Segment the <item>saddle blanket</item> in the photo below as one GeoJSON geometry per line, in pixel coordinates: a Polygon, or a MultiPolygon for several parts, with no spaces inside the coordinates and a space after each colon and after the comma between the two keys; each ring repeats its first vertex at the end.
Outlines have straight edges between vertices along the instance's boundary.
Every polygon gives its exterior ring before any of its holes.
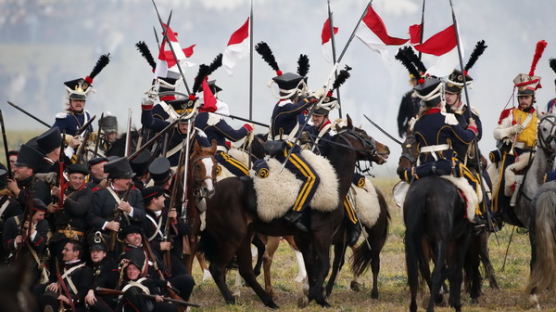
{"type": "MultiPolygon", "coordinates": [[[[260,218],[263,222],[269,222],[274,219],[282,217],[290,210],[294,203],[303,182],[285,167],[282,171],[282,164],[275,159],[271,159],[267,162],[269,167],[269,177],[263,178],[256,176],[253,178],[255,191],[257,196],[257,211],[260,218]]],[[[324,212],[332,211],[337,208],[339,203],[338,188],[339,183],[334,169],[327,159],[321,156],[315,154],[310,151],[305,150],[300,154],[316,172],[320,179],[320,183],[309,205],[314,210],[324,212]]]]}
{"type": "MultiPolygon", "coordinates": [[[[243,164],[244,164],[246,168],[248,166],[249,158],[248,154],[244,151],[240,149],[233,147],[229,149],[228,153],[229,155],[243,164]]],[[[218,165],[220,169],[217,174],[216,178],[217,182],[227,178],[230,177],[235,177],[235,175],[231,173],[228,169],[220,164],[218,164],[218,165]]]]}
{"type": "Polygon", "coordinates": [[[375,225],[379,217],[380,213],[380,205],[378,195],[376,189],[370,180],[366,178],[365,186],[363,188],[352,185],[349,194],[353,196],[355,205],[354,206],[358,217],[361,222],[366,228],[370,228],[375,225]]]}
{"type": "MultiPolygon", "coordinates": [[[[449,181],[459,190],[464,199],[466,203],[466,216],[471,222],[474,218],[478,204],[482,202],[482,193],[480,189],[475,192],[469,183],[465,178],[461,177],[456,177],[449,175],[444,175],[440,177],[449,181]]],[[[394,186],[393,190],[393,194],[394,200],[399,207],[403,207],[405,197],[409,189],[409,184],[402,181],[394,186]]]]}

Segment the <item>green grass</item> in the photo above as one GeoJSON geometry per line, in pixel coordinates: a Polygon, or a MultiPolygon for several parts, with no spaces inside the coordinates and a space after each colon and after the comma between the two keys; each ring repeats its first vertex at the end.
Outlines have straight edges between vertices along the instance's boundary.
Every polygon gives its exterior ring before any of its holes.
{"type": "MultiPolygon", "coordinates": [[[[376,300],[370,298],[370,289],[372,285],[371,273],[367,271],[359,281],[365,285],[360,293],[350,291],[351,274],[348,262],[340,274],[333,292],[329,300],[333,307],[325,311],[408,311],[409,295],[406,276],[403,240],[404,228],[400,210],[392,203],[390,193],[395,180],[380,180],[374,182],[388,198],[392,217],[392,223],[388,240],[381,255],[381,270],[379,278],[379,286],[380,298],[376,300]]],[[[480,312],[493,311],[523,311],[530,308],[527,296],[524,291],[529,275],[530,248],[527,235],[514,233],[504,271],[501,271],[508,242],[512,229],[508,225],[490,239],[490,253],[498,282],[501,289],[497,291],[489,288],[487,280],[483,282],[483,294],[478,305],[472,305],[468,295],[462,293],[463,310],[480,312]]],[[[297,308],[297,300],[301,293],[301,286],[294,281],[297,271],[295,255],[286,243],[282,243],[275,256],[272,269],[272,275],[276,302],[283,311],[322,311],[322,308],[314,303],[303,309],[297,308]]],[[[202,304],[202,308],[192,311],[213,311],[217,312],[232,311],[250,312],[268,310],[250,288],[245,286],[241,287],[241,297],[238,305],[227,306],[212,279],[201,283],[201,273],[197,264],[193,273],[198,284],[190,301],[202,304]]],[[[545,311],[556,311],[556,298],[545,293],[541,298],[541,303],[545,311]]],[[[454,311],[446,307],[438,307],[436,311],[454,311]]],[[[227,275],[231,283],[231,277],[236,276],[234,271],[227,275]]],[[[262,273],[258,280],[264,288],[262,273]]],[[[352,252],[348,249],[348,258],[352,252]]],[[[419,304],[423,301],[420,296],[419,304]]]]}

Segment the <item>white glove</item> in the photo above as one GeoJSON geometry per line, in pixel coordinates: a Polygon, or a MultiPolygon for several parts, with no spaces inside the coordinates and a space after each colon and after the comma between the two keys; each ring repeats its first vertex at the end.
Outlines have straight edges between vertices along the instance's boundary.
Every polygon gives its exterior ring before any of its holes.
{"type": "Polygon", "coordinates": [[[154,101],[149,97],[144,97],[142,100],[141,105],[144,106],[150,106],[154,105],[154,101]]]}
{"type": "Polygon", "coordinates": [[[524,129],[524,128],[521,124],[517,124],[513,126],[512,125],[510,132],[512,134],[517,134],[521,133],[524,129]]]}

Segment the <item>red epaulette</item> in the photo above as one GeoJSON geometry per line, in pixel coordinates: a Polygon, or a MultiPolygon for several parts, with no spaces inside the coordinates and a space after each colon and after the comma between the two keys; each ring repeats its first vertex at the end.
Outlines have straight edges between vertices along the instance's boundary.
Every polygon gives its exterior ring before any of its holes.
{"type": "Polygon", "coordinates": [[[514,108],[509,108],[504,110],[503,110],[500,115],[498,122],[498,124],[502,124],[501,123],[505,118],[509,116],[511,112],[514,108]]]}

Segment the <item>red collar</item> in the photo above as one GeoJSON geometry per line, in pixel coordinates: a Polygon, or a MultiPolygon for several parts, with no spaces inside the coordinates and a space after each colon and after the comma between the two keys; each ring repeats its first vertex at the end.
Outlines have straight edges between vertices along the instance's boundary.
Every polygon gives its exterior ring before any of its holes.
{"type": "Polygon", "coordinates": [[[441,109],[436,107],[435,108],[431,108],[423,113],[423,116],[427,115],[436,114],[441,112],[441,109]]]}
{"type": "Polygon", "coordinates": [[[319,131],[323,129],[326,125],[331,124],[331,122],[332,121],[328,120],[322,124],[319,128],[319,131]]]}

